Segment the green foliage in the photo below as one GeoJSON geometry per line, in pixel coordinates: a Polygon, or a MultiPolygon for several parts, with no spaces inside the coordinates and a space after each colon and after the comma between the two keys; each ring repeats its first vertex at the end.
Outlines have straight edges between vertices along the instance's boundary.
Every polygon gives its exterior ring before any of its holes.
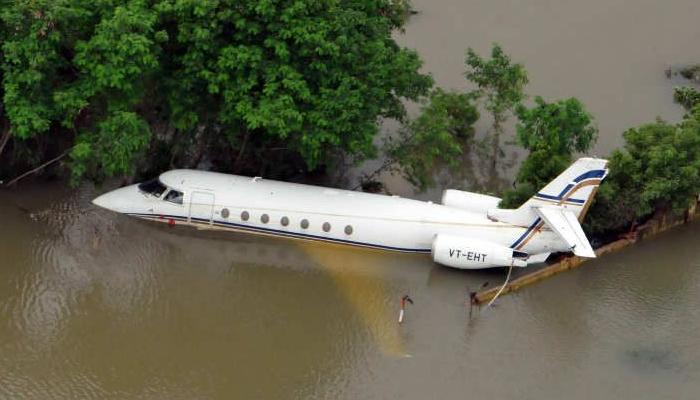
{"type": "Polygon", "coordinates": [[[690,110],[697,105],[700,105],[700,91],[694,88],[690,87],[674,87],[674,100],[681,105],[687,110],[690,110]]]}
{"type": "Polygon", "coordinates": [[[485,96],[485,108],[491,112],[497,122],[502,123],[505,119],[505,113],[521,102],[524,97],[524,88],[528,81],[527,72],[521,64],[513,64],[510,58],[498,44],[493,44],[490,59],[485,59],[480,56],[471,48],[467,49],[466,64],[467,69],[466,78],[476,84],[478,88],[477,94],[485,96]]]}
{"type": "Polygon", "coordinates": [[[431,77],[418,73],[422,63],[415,52],[399,47],[390,35],[404,23],[409,5],[404,1],[269,0],[20,0],[5,3],[0,11],[3,103],[15,137],[23,140],[50,132],[77,146],[72,153],[74,177],[90,174],[120,174],[132,171],[135,161],[152,146],[149,136],[162,141],[192,142],[199,139],[227,146],[215,148],[223,160],[234,160],[240,149],[252,164],[268,157],[264,149],[271,147],[286,149],[290,158],[301,157],[309,169],[326,162],[334,152],[344,152],[359,159],[373,155],[379,118],[404,119],[405,111],[401,98],[416,99],[426,94],[432,83],[431,77]],[[117,155],[107,153],[107,148],[119,149],[117,155]]]}
{"type": "Polygon", "coordinates": [[[107,175],[125,175],[133,172],[135,155],[143,154],[148,147],[150,139],[150,130],[148,124],[135,113],[119,111],[101,121],[98,125],[96,130],[88,133],[81,134],[77,139],[71,155],[75,165],[72,170],[74,179],[80,179],[90,168],[94,170],[100,169],[107,175]]]}
{"type": "Polygon", "coordinates": [[[250,131],[254,137],[254,143],[263,148],[270,145],[289,148],[302,155],[309,169],[324,162],[333,149],[344,151],[360,159],[374,154],[373,139],[378,130],[377,117],[402,119],[406,115],[400,97],[415,99],[426,93],[432,82],[430,77],[417,73],[422,63],[414,52],[400,48],[391,37],[391,32],[402,24],[402,8],[392,1],[339,2],[335,1],[198,1],[163,2],[159,5],[169,30],[168,34],[173,40],[178,68],[170,86],[173,91],[167,102],[174,116],[182,112],[183,118],[177,118],[178,126],[189,127],[210,119],[238,133],[230,136],[235,145],[250,131]]]}
{"type": "Polygon", "coordinates": [[[428,104],[423,107],[419,116],[400,130],[398,141],[389,145],[389,157],[398,163],[405,178],[422,190],[434,184],[433,175],[438,164],[444,163],[451,168],[459,165],[460,156],[473,137],[474,131],[473,125],[479,119],[479,114],[474,104],[472,95],[458,92],[446,92],[440,89],[436,89],[431,93],[428,104]]]}
{"type": "Polygon", "coordinates": [[[498,159],[504,155],[500,142],[500,137],[503,130],[502,124],[507,120],[507,112],[513,110],[525,97],[524,88],[528,81],[527,72],[521,64],[514,64],[498,44],[493,44],[490,59],[485,59],[480,56],[471,48],[467,49],[466,62],[466,78],[478,86],[474,94],[484,99],[484,106],[491,114],[493,118],[493,132],[484,139],[484,144],[490,148],[490,159],[495,174],[495,169],[498,159]]]}
{"type": "Polygon", "coordinates": [[[537,96],[533,107],[529,109],[521,105],[516,111],[519,121],[516,127],[518,142],[526,149],[532,151],[545,145],[558,154],[571,154],[575,152],[586,152],[596,140],[598,131],[594,125],[592,115],[586,111],[585,107],[577,98],[571,98],[553,103],[547,103],[542,97],[537,96]]]}
{"type": "Polygon", "coordinates": [[[610,159],[610,173],[592,207],[585,226],[589,232],[597,233],[622,229],[658,210],[670,209],[679,213],[685,210],[700,192],[700,109],[677,125],[673,125],[660,121],[629,130],[624,133],[625,144],[623,149],[614,151],[610,159]]]}
{"type": "Polygon", "coordinates": [[[597,137],[597,129],[594,124],[593,118],[580,101],[574,98],[548,103],[538,96],[535,100],[535,104],[531,109],[520,105],[516,111],[519,121],[516,127],[518,143],[530,152],[518,171],[516,179],[516,187],[505,192],[500,206],[506,208],[515,208],[528,199],[568,167],[572,161],[572,157],[575,152],[587,152],[594,143],[597,137]]]}

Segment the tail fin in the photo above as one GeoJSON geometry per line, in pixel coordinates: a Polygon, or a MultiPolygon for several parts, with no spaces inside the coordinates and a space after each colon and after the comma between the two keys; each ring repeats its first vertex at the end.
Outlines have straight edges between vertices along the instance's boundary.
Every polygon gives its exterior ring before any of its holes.
{"type": "Polygon", "coordinates": [[[490,219],[525,226],[539,223],[539,217],[534,209],[545,206],[558,206],[572,213],[578,220],[582,221],[594,197],[598,187],[607,174],[607,160],[592,158],[580,158],[517,209],[513,210],[497,209],[491,209],[487,212],[490,219]]]}
{"type": "Polygon", "coordinates": [[[585,257],[596,257],[579,222],[586,214],[600,183],[608,173],[606,167],[608,161],[596,158],[580,158],[568,168],[518,208],[514,210],[490,209],[486,215],[493,220],[527,227],[524,233],[517,238],[510,247],[517,250],[523,250],[528,243],[545,224],[561,238],[575,254],[585,257]]]}
{"type": "Polygon", "coordinates": [[[591,158],[580,158],[516,210],[490,209],[487,214],[490,219],[511,224],[527,227],[526,231],[516,239],[510,247],[517,250],[524,249],[530,239],[545,225],[559,236],[575,254],[586,257],[594,257],[595,255],[579,223],[584,217],[594,197],[598,187],[607,174],[607,160],[591,158]]]}
{"type": "Polygon", "coordinates": [[[592,158],[581,158],[576,161],[557,177],[522,205],[518,210],[530,210],[534,207],[549,205],[559,205],[571,211],[578,219],[582,221],[594,197],[598,187],[607,174],[607,160],[592,158]]]}

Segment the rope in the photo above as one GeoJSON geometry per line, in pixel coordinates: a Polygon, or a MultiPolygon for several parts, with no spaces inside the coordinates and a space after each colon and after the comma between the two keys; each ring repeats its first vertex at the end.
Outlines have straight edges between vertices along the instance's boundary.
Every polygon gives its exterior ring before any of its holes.
{"type": "Polygon", "coordinates": [[[485,308],[488,309],[495,301],[500,295],[507,285],[509,281],[513,267],[514,261],[514,259],[511,263],[510,267],[509,267],[505,282],[504,283],[496,294],[487,305],[485,308]]]}

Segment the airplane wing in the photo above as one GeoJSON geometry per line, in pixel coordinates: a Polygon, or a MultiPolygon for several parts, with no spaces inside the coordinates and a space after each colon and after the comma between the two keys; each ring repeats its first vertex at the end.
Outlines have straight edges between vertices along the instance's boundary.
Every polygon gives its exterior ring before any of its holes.
{"type": "Polygon", "coordinates": [[[596,256],[575,214],[571,211],[563,207],[557,206],[545,206],[534,208],[535,212],[544,220],[546,224],[564,240],[570,247],[574,254],[582,257],[595,258],[596,256]]]}

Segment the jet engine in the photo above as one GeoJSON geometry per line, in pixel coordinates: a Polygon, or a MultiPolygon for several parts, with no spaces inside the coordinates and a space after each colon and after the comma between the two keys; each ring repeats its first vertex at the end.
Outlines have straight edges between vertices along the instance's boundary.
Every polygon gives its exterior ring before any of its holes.
{"type": "Polygon", "coordinates": [[[520,258],[514,257],[514,250],[504,246],[489,242],[471,238],[445,234],[437,234],[433,242],[431,251],[433,260],[437,263],[451,267],[461,269],[475,269],[492,267],[509,266],[512,264],[519,267],[523,267],[527,266],[527,262],[520,258]]]}
{"type": "Polygon", "coordinates": [[[446,206],[453,207],[469,211],[486,213],[490,209],[497,208],[501,199],[497,197],[463,191],[451,189],[448,189],[443,192],[441,203],[446,206]]]}

